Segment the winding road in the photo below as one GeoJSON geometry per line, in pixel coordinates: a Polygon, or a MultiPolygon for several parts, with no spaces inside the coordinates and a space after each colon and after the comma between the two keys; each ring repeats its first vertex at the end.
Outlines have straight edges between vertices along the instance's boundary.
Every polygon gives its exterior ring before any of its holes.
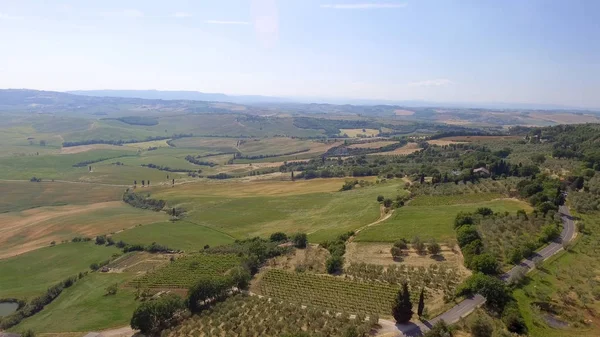
{"type": "MultiPolygon", "coordinates": [[[[442,320],[449,324],[455,323],[472,312],[477,308],[485,303],[485,297],[477,294],[462,301],[444,313],[428,321],[416,323],[402,324],[395,324],[392,321],[380,319],[380,324],[388,333],[392,324],[396,329],[395,336],[421,336],[423,332],[428,331],[432,325],[442,320]]],[[[506,282],[514,275],[523,271],[527,272],[533,269],[535,265],[534,260],[545,260],[557,253],[563,249],[563,244],[569,242],[573,239],[575,232],[575,227],[573,219],[567,206],[560,206],[559,210],[563,224],[563,228],[558,239],[550,243],[531,257],[523,260],[509,271],[501,276],[500,278],[506,282]]]]}

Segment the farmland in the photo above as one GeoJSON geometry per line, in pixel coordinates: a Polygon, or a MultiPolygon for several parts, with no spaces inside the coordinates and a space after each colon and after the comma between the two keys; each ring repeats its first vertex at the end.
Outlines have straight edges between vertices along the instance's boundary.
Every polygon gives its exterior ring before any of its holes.
{"type": "Polygon", "coordinates": [[[531,209],[528,205],[522,201],[512,200],[499,200],[489,201],[467,204],[462,204],[431,206],[417,206],[409,205],[394,212],[391,218],[376,226],[369,227],[360,233],[357,237],[356,241],[373,242],[393,242],[401,238],[411,238],[419,236],[425,239],[431,238],[443,241],[454,237],[453,218],[458,212],[464,212],[473,211],[480,207],[488,207],[497,212],[509,212],[513,213],[521,209],[531,209]]]}
{"type": "Polygon", "coordinates": [[[175,222],[159,222],[133,228],[113,235],[113,238],[117,241],[121,240],[131,244],[140,244],[147,245],[153,242],[158,242],[171,248],[190,252],[199,250],[206,245],[216,246],[233,242],[234,239],[228,235],[217,231],[207,227],[202,226],[184,220],[175,222]]]}
{"type": "Polygon", "coordinates": [[[6,259],[0,260],[0,297],[4,298],[9,297],[26,298],[38,295],[43,292],[50,286],[66,278],[88,270],[91,263],[99,262],[107,259],[119,251],[115,248],[99,246],[89,243],[69,243],[55,246],[42,248],[28,253],[6,259]]]}
{"type": "Polygon", "coordinates": [[[116,327],[121,327],[128,324],[130,316],[138,303],[134,299],[134,290],[121,287],[126,280],[131,279],[132,275],[111,273],[107,274],[93,273],[80,280],[73,286],[62,293],[60,297],[49,305],[41,312],[25,320],[13,329],[23,331],[29,329],[54,333],[67,332],[84,332],[116,327]],[[117,283],[120,287],[115,295],[106,295],[106,287],[117,283]]]}
{"type": "MultiPolygon", "coordinates": [[[[539,249],[545,229],[561,223],[554,211],[566,190],[580,208],[594,209],[598,203],[589,195],[595,188],[594,129],[560,132],[516,129],[517,136],[493,127],[474,131],[446,125],[411,122],[429,111],[383,107],[379,117],[344,115],[321,117],[297,115],[293,107],[267,115],[256,107],[210,103],[209,108],[230,110],[226,113],[208,113],[196,106],[193,114],[178,105],[164,115],[150,108],[122,111],[127,105],[107,109],[107,118],[55,116],[9,117],[0,132],[0,224],[0,297],[33,298],[70,276],[89,271],[36,314],[24,320],[10,331],[29,329],[42,333],[85,332],[127,325],[143,291],[150,297],[163,290],[182,295],[201,278],[225,279],[237,271],[255,273],[249,288],[272,299],[236,295],[166,331],[165,335],[231,336],[257,334],[268,336],[298,329],[344,336],[343,326],[354,325],[363,332],[376,328],[369,321],[349,319],[348,314],[391,317],[391,303],[402,283],[408,281],[414,305],[421,289],[425,289],[426,308],[431,316],[442,312],[457,301],[456,289],[475,269],[470,263],[474,254],[489,254],[502,272],[513,266],[512,253],[534,243],[539,249]],[[484,212],[473,226],[481,245],[479,252],[458,249],[455,219],[460,212],[484,212]],[[578,152],[563,138],[570,132],[578,134],[578,152]],[[113,258],[102,271],[91,272],[89,265],[113,258]],[[437,254],[417,250],[418,241],[432,248],[439,241],[437,254]],[[297,244],[295,233],[307,234],[309,247],[297,244]],[[98,235],[107,235],[107,244],[92,244],[98,235]],[[116,295],[106,295],[107,286],[118,284],[116,295]],[[407,144],[391,151],[377,150],[393,144],[407,144]],[[433,138],[437,131],[461,136],[433,138]],[[92,242],[71,243],[78,236],[88,237],[92,242]],[[329,269],[338,257],[339,269],[329,269]],[[295,325],[283,320],[293,316],[295,325]],[[580,142],[587,131],[591,138],[580,142]],[[398,255],[393,250],[404,243],[398,255]],[[388,120],[394,110],[401,113],[388,120]],[[548,137],[540,141],[533,134],[548,137]]],[[[586,320],[596,320],[584,307],[598,310],[595,277],[595,257],[592,247],[596,213],[579,215],[592,230],[570,251],[531,274],[527,284],[514,295],[533,336],[558,334],[546,327],[548,308],[538,304],[551,303],[559,319],[573,322],[573,332],[595,334],[586,320]]],[[[447,112],[436,112],[433,118],[447,118],[447,112]]],[[[488,118],[500,118],[500,112],[488,118]]]]}
{"type": "Polygon", "coordinates": [[[226,255],[216,254],[212,255],[204,254],[197,254],[176,259],[175,261],[164,267],[137,278],[130,282],[129,286],[147,288],[187,288],[195,284],[198,279],[204,276],[224,276],[226,272],[240,264],[239,256],[231,255],[226,255]]]}

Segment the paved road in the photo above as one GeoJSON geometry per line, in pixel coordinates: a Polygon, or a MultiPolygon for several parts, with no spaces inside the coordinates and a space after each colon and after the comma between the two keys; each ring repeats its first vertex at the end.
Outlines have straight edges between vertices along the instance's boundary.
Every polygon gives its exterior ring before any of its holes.
{"type": "MultiPolygon", "coordinates": [[[[451,324],[457,322],[461,317],[465,317],[477,308],[485,303],[485,297],[477,294],[462,301],[444,313],[426,322],[413,323],[409,324],[396,324],[397,334],[401,336],[421,336],[422,333],[428,331],[431,326],[441,320],[451,324]]],[[[552,242],[528,259],[524,259],[520,264],[514,267],[508,272],[502,275],[501,279],[506,281],[520,270],[527,272],[534,268],[534,259],[541,259],[545,260],[558,252],[563,248],[563,243],[571,241],[575,233],[575,224],[567,206],[560,206],[559,210],[563,224],[563,228],[560,236],[556,241],[552,242]]],[[[385,320],[384,325],[389,325],[390,321],[385,320]]]]}

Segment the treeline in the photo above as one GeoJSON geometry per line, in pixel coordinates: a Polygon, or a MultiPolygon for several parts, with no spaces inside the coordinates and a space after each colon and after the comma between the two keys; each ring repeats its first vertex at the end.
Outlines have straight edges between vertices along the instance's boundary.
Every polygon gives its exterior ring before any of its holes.
{"type": "Polygon", "coordinates": [[[434,134],[431,136],[427,137],[427,140],[434,140],[449,137],[453,137],[476,136],[506,136],[506,133],[495,132],[491,132],[483,131],[472,129],[465,129],[461,130],[445,131],[434,134]]]}
{"type": "Polygon", "coordinates": [[[197,156],[195,157],[191,155],[187,155],[185,158],[185,160],[193,164],[203,166],[207,166],[212,167],[217,166],[217,164],[212,162],[199,160],[199,158],[203,158],[201,156],[197,156]]]}
{"type": "Polygon", "coordinates": [[[146,167],[163,171],[172,172],[195,172],[200,173],[203,171],[199,169],[198,170],[184,169],[175,168],[171,168],[167,166],[158,165],[150,163],[148,164],[141,164],[142,167],[146,167]]]}
{"type": "Polygon", "coordinates": [[[119,155],[121,156],[110,157],[106,157],[94,159],[86,161],[79,162],[75,164],[71,165],[74,167],[84,167],[94,163],[101,162],[107,160],[125,157],[131,156],[129,155],[119,155]]]}
{"type": "Polygon", "coordinates": [[[63,290],[70,287],[78,280],[84,277],[87,273],[87,272],[74,276],[70,277],[48,288],[44,294],[34,298],[24,305],[19,310],[12,314],[0,318],[0,330],[4,330],[12,327],[20,323],[24,319],[33,315],[42,310],[45,306],[49,304],[62,293],[63,290]]]}
{"type": "Polygon", "coordinates": [[[62,147],[70,147],[83,145],[102,144],[114,145],[119,146],[125,144],[144,142],[160,140],[171,139],[175,139],[187,137],[193,137],[193,134],[175,134],[171,136],[151,136],[141,140],[137,140],[133,139],[129,140],[112,140],[94,139],[78,141],[63,142],[62,147]]]}
{"type": "Polygon", "coordinates": [[[166,200],[160,200],[149,198],[150,194],[147,194],[147,197],[135,193],[128,190],[123,194],[123,201],[129,204],[134,207],[144,209],[148,209],[156,211],[161,211],[166,205],[166,200]]]}
{"type": "Polygon", "coordinates": [[[352,230],[339,236],[335,240],[327,241],[320,244],[326,249],[330,252],[330,257],[326,261],[326,269],[329,274],[338,274],[343,271],[344,261],[344,256],[346,249],[346,243],[349,238],[355,234],[352,230]]]}
{"type": "Polygon", "coordinates": [[[293,122],[294,126],[304,129],[323,129],[328,136],[339,136],[340,129],[364,129],[368,128],[375,129],[379,129],[381,125],[379,123],[366,120],[338,120],[304,117],[294,117],[293,122]]]}
{"type": "Polygon", "coordinates": [[[215,175],[211,175],[205,176],[209,179],[216,179],[220,180],[236,178],[236,176],[231,175],[224,173],[219,173],[215,175]]]}
{"type": "Polygon", "coordinates": [[[143,116],[127,116],[125,117],[117,118],[116,120],[120,121],[127,124],[134,125],[150,126],[157,125],[158,121],[154,118],[143,116]]]}
{"type": "Polygon", "coordinates": [[[310,151],[310,149],[303,149],[301,150],[284,153],[277,154],[251,155],[243,155],[238,153],[234,154],[236,160],[237,159],[242,159],[253,160],[258,159],[269,158],[285,156],[293,155],[310,151]]]}

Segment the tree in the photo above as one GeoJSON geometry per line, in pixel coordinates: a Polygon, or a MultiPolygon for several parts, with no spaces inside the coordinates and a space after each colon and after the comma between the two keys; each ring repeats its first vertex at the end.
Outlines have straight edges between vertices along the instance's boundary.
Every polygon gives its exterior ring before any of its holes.
{"type": "Polygon", "coordinates": [[[448,325],[446,324],[444,320],[440,320],[435,324],[431,327],[431,329],[424,334],[423,333],[423,337],[452,337],[453,335],[452,331],[448,325]]]}
{"type": "Polygon", "coordinates": [[[286,234],[282,232],[276,232],[272,234],[271,234],[269,239],[270,239],[271,242],[279,242],[286,241],[288,238],[286,234]]]}
{"type": "Polygon", "coordinates": [[[145,180],[142,180],[142,186],[145,186],[145,180]]]}
{"type": "Polygon", "coordinates": [[[441,251],[441,246],[436,242],[431,242],[427,247],[428,250],[431,255],[438,255],[441,251]]]}
{"type": "Polygon", "coordinates": [[[298,248],[306,248],[306,247],[308,243],[307,235],[304,233],[296,233],[291,236],[291,240],[295,247],[298,248]]]}
{"type": "Polygon", "coordinates": [[[109,285],[105,290],[106,290],[106,295],[116,295],[118,291],[118,285],[117,283],[109,285]]]}
{"type": "Polygon", "coordinates": [[[292,172],[291,170],[291,180],[294,181],[295,181],[294,174],[293,170],[292,172]]]}
{"type": "Polygon", "coordinates": [[[480,315],[477,315],[470,325],[471,334],[475,337],[491,337],[494,329],[490,320],[480,315]]]}
{"type": "Polygon", "coordinates": [[[131,319],[130,324],[132,328],[140,330],[143,334],[150,335],[157,335],[161,331],[178,323],[183,317],[183,313],[185,310],[185,302],[178,296],[173,294],[169,294],[158,298],[159,299],[142,302],[135,310],[131,319]]]}
{"type": "Polygon", "coordinates": [[[497,278],[480,273],[475,273],[464,281],[457,290],[458,296],[478,293],[486,298],[486,305],[491,309],[501,312],[504,307],[509,300],[510,296],[504,282],[497,278]]]}
{"type": "Polygon", "coordinates": [[[384,207],[388,208],[392,206],[393,202],[393,200],[389,198],[386,198],[383,202],[384,207]]]}
{"type": "Polygon", "coordinates": [[[493,214],[493,210],[487,207],[481,207],[476,210],[476,213],[481,215],[485,217],[486,216],[494,215],[493,214]]]}
{"type": "Polygon", "coordinates": [[[418,309],[417,313],[419,317],[422,317],[425,306],[424,301],[424,288],[422,288],[419,298],[418,309]]]}
{"type": "Polygon", "coordinates": [[[472,270],[476,272],[480,272],[487,275],[494,275],[498,273],[499,266],[496,258],[492,255],[488,253],[484,253],[482,254],[473,256],[469,264],[469,266],[472,270]]]}
{"type": "Polygon", "coordinates": [[[377,197],[377,201],[381,203],[385,199],[383,195],[378,195],[377,197]]]}
{"type": "Polygon", "coordinates": [[[417,251],[418,254],[425,254],[426,250],[426,246],[417,235],[416,237],[414,237],[411,243],[413,248],[417,251]]]}
{"type": "Polygon", "coordinates": [[[338,255],[334,255],[334,256],[329,257],[326,262],[326,269],[329,274],[334,274],[338,273],[342,271],[344,262],[344,258],[343,257],[338,255]]]}
{"type": "Polygon", "coordinates": [[[459,212],[456,217],[455,219],[454,228],[456,228],[460,227],[464,225],[470,225],[474,224],[474,220],[471,214],[463,212],[459,212]]]}
{"type": "Polygon", "coordinates": [[[402,254],[402,249],[398,247],[394,246],[393,246],[390,251],[391,254],[394,260],[397,260],[401,258],[402,254]]]}
{"type": "Polygon", "coordinates": [[[236,287],[240,290],[244,290],[248,288],[249,282],[251,280],[252,276],[247,268],[244,268],[243,266],[239,266],[233,269],[232,269],[229,275],[234,286],[236,287]]]}
{"type": "Polygon", "coordinates": [[[464,225],[457,229],[457,240],[460,247],[462,247],[476,240],[480,239],[480,237],[474,225],[464,225]]]}
{"type": "Polygon", "coordinates": [[[188,307],[191,312],[195,313],[207,308],[212,301],[220,300],[226,297],[227,292],[231,287],[230,280],[222,278],[210,277],[206,277],[201,279],[188,290],[188,307]]]}
{"type": "Polygon", "coordinates": [[[399,240],[398,240],[394,243],[394,247],[396,247],[402,249],[406,249],[408,248],[407,243],[409,242],[405,239],[403,238],[399,240]]]}
{"type": "Polygon", "coordinates": [[[106,238],[103,234],[102,236],[97,236],[95,239],[95,243],[98,245],[104,245],[106,242],[106,238]]]}
{"type": "Polygon", "coordinates": [[[402,285],[402,289],[398,291],[392,310],[393,317],[395,318],[396,322],[401,324],[409,322],[412,317],[413,313],[412,308],[412,304],[410,300],[410,294],[408,289],[408,285],[405,281],[402,285]]]}
{"type": "Polygon", "coordinates": [[[349,326],[345,331],[343,336],[346,337],[360,337],[360,335],[357,330],[356,327],[352,326],[349,326]]]}
{"type": "Polygon", "coordinates": [[[44,140],[40,140],[39,143],[40,146],[46,146],[46,141],[44,140]]]}

